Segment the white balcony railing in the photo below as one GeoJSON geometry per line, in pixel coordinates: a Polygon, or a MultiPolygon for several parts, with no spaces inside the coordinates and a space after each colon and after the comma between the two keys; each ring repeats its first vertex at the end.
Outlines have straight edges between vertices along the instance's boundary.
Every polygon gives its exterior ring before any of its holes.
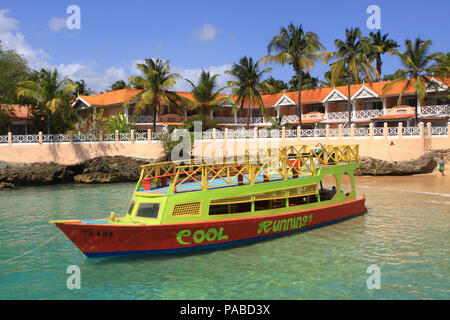
{"type": "Polygon", "coordinates": [[[297,115],[285,115],[287,116],[282,116],[282,118],[281,123],[283,124],[287,123],[291,123],[299,121],[299,119],[297,115]]]}
{"type": "MultiPolygon", "coordinates": [[[[124,133],[113,133],[95,134],[53,134],[49,135],[45,134],[33,135],[0,135],[0,144],[35,144],[42,143],[46,144],[57,143],[78,143],[87,142],[91,143],[108,142],[128,142],[132,141],[139,142],[162,139],[163,132],[154,132],[150,130],[146,132],[131,131],[124,133]],[[148,137],[151,132],[151,138],[148,137]]],[[[419,137],[423,134],[426,137],[430,137],[429,130],[432,137],[441,137],[449,135],[449,126],[441,126],[431,127],[427,126],[423,126],[423,132],[420,126],[410,127],[397,126],[384,128],[385,127],[374,127],[372,134],[375,137],[380,137],[386,135],[390,137],[402,135],[419,137]]],[[[202,139],[225,139],[225,133],[228,132],[227,139],[264,138],[282,138],[282,130],[254,129],[247,130],[243,129],[225,131],[217,130],[211,130],[202,133],[202,139]]],[[[315,138],[322,139],[340,137],[348,137],[352,135],[352,128],[344,127],[338,128],[300,129],[300,138],[315,138]]],[[[355,127],[353,133],[354,136],[359,138],[364,137],[369,138],[371,135],[370,128],[361,128],[355,127]]],[[[298,129],[285,129],[285,138],[298,138],[298,129]]]]}
{"type": "Polygon", "coordinates": [[[352,112],[352,116],[354,119],[369,120],[383,115],[383,110],[377,109],[374,109],[370,110],[360,110],[354,111],[352,112]]]}
{"type": "Polygon", "coordinates": [[[153,116],[147,115],[139,115],[137,116],[136,116],[131,120],[135,123],[153,123],[153,116]]]}
{"type": "MultiPolygon", "coordinates": [[[[372,119],[383,115],[383,110],[377,109],[372,109],[370,110],[362,110],[352,111],[351,117],[353,119],[351,120],[369,121],[372,119]]],[[[337,122],[348,121],[349,114],[348,111],[344,111],[340,112],[328,112],[326,115],[326,120],[328,120],[328,122],[337,122]]]]}
{"type": "Polygon", "coordinates": [[[450,105],[436,105],[432,106],[422,106],[420,109],[422,115],[437,114],[446,114],[450,113],[450,105]]]}
{"type": "MultiPolygon", "coordinates": [[[[383,115],[383,109],[370,109],[368,110],[360,110],[352,111],[351,119],[357,121],[369,121],[372,119],[383,115]]],[[[420,108],[421,115],[444,114],[450,114],[450,105],[435,105],[433,106],[424,106],[420,108]]],[[[348,121],[348,111],[342,111],[338,112],[327,112],[324,119],[328,122],[344,122],[348,121]]],[[[214,118],[218,123],[231,124],[237,123],[238,124],[247,124],[247,117],[224,117],[220,116],[214,118]]],[[[150,115],[138,115],[130,120],[136,123],[153,123],[153,117],[150,115]]],[[[283,115],[281,124],[297,122],[299,120],[297,115],[283,115]]],[[[249,119],[251,124],[263,124],[269,122],[263,117],[254,117],[249,119]]]]}
{"type": "Polygon", "coordinates": [[[328,112],[326,115],[326,119],[332,121],[334,121],[333,120],[338,122],[347,120],[349,115],[347,111],[343,112],[328,112]]]}

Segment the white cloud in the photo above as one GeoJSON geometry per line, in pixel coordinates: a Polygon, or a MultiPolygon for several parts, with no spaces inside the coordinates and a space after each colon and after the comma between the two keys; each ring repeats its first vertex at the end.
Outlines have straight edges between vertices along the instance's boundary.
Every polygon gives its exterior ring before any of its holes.
{"type": "MultiPolygon", "coordinates": [[[[184,79],[186,78],[196,84],[198,80],[203,69],[201,68],[185,68],[181,66],[171,65],[170,72],[180,74],[182,78],[178,80],[172,89],[176,91],[192,91],[192,86],[184,79]]],[[[225,71],[231,69],[231,64],[226,64],[219,66],[210,66],[204,70],[208,71],[212,74],[220,74],[217,78],[217,89],[221,88],[226,86],[228,81],[232,80],[231,76],[225,74],[225,71]]],[[[131,62],[129,66],[132,75],[138,75],[142,76],[142,72],[137,68],[136,64],[144,63],[144,59],[136,59],[131,62]]],[[[224,93],[232,91],[228,89],[224,91],[224,93]]]]}
{"type": "MultiPolygon", "coordinates": [[[[95,61],[85,62],[75,62],[53,65],[49,62],[51,57],[42,49],[33,49],[27,42],[24,35],[17,31],[19,27],[19,21],[13,18],[7,16],[9,9],[2,9],[0,12],[0,38],[2,45],[5,49],[14,49],[25,57],[32,69],[40,70],[41,68],[52,69],[57,68],[60,74],[68,77],[75,81],[82,79],[86,81],[88,87],[97,92],[104,91],[114,83],[119,80],[127,81],[130,76],[135,75],[143,75],[136,66],[137,63],[144,63],[144,59],[136,59],[122,66],[112,66],[102,70],[98,70],[98,65],[95,61]]],[[[217,79],[217,88],[224,87],[231,78],[229,75],[225,75],[224,72],[232,67],[228,63],[220,66],[211,66],[206,69],[211,73],[220,75],[217,79]]],[[[197,84],[202,68],[187,68],[172,65],[171,72],[175,72],[197,84]]],[[[205,24],[202,30],[198,35],[200,40],[213,40],[217,34],[215,27],[210,24],[205,24]]],[[[189,83],[181,78],[172,89],[179,91],[189,91],[192,89],[189,83]]],[[[48,26],[54,31],[60,27],[62,22],[56,23],[51,27],[51,19],[48,26]]]]}
{"type": "Polygon", "coordinates": [[[207,42],[212,41],[215,39],[218,34],[218,30],[217,29],[213,24],[209,23],[204,23],[202,27],[198,30],[197,31],[193,37],[193,39],[195,39],[207,42]]]}
{"type": "Polygon", "coordinates": [[[10,17],[6,17],[5,14],[9,13],[9,9],[1,9],[0,12],[0,34],[8,33],[12,31],[17,29],[19,24],[19,21],[15,19],[10,17]]]}
{"type": "Polygon", "coordinates": [[[18,28],[19,23],[16,19],[5,16],[10,11],[7,9],[2,9],[0,12],[0,39],[3,47],[7,49],[14,49],[20,54],[24,56],[27,60],[31,68],[35,69],[48,66],[47,61],[50,57],[44,50],[40,49],[36,50],[30,47],[26,41],[25,36],[21,33],[16,31],[18,28]]]}
{"type": "MultiPolygon", "coordinates": [[[[225,64],[220,66],[211,66],[205,69],[207,71],[214,75],[214,74],[218,74],[217,81],[217,89],[219,89],[226,86],[228,81],[232,80],[231,76],[224,73],[231,68],[231,64],[225,64]]],[[[197,83],[201,73],[203,69],[199,68],[195,68],[189,69],[179,66],[173,66],[170,71],[180,74],[184,78],[188,79],[195,84],[197,83]]],[[[183,79],[178,80],[173,89],[177,91],[192,91],[192,86],[188,82],[183,79]]],[[[222,93],[228,93],[232,90],[228,89],[222,93]]]]}
{"type": "Polygon", "coordinates": [[[50,20],[48,25],[50,30],[54,32],[57,32],[66,27],[66,18],[62,17],[52,17],[50,20]]]}
{"type": "Polygon", "coordinates": [[[110,67],[102,72],[95,71],[95,63],[86,64],[76,63],[72,63],[70,64],[62,64],[55,66],[62,75],[67,77],[75,81],[83,79],[87,83],[88,87],[97,92],[105,91],[109,87],[115,82],[119,80],[127,80],[130,75],[123,67],[110,67]]]}

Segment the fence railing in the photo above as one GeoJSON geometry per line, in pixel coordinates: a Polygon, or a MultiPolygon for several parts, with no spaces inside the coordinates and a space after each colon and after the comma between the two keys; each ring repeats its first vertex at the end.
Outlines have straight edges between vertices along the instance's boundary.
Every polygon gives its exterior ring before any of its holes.
{"type": "Polygon", "coordinates": [[[421,107],[421,114],[425,115],[428,114],[449,114],[450,112],[450,105],[435,105],[433,106],[425,106],[421,107]]]}
{"type": "MultiPolygon", "coordinates": [[[[226,129],[222,131],[214,129],[206,131],[201,134],[201,139],[292,139],[302,139],[307,138],[330,139],[348,138],[355,137],[362,138],[396,137],[405,136],[418,137],[422,136],[427,137],[440,137],[449,136],[449,131],[450,123],[446,126],[432,126],[430,123],[426,125],[422,124],[415,127],[404,127],[401,125],[393,127],[388,127],[387,124],[383,127],[375,127],[371,125],[368,127],[344,127],[340,125],[336,128],[329,128],[331,127],[311,129],[276,129],[240,129],[234,130],[226,129]]],[[[32,144],[55,143],[78,143],[101,142],[111,143],[116,142],[130,142],[159,141],[168,133],[165,131],[154,132],[150,130],[139,132],[132,130],[133,131],[122,133],[117,132],[113,133],[85,134],[80,133],[76,134],[59,134],[17,135],[0,135],[0,145],[11,144],[32,144]]]]}

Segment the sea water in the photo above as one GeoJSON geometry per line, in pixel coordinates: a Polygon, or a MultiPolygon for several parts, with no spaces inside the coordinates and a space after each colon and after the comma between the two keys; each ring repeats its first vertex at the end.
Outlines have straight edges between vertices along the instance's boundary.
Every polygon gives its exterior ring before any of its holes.
{"type": "MultiPolygon", "coordinates": [[[[171,256],[137,256],[88,259],[62,234],[45,245],[18,259],[0,265],[0,299],[450,299],[450,178],[436,175],[406,177],[357,177],[357,193],[366,197],[367,214],[338,224],[252,244],[171,256]],[[70,285],[70,278],[73,274],[73,266],[79,270],[79,289],[70,285]],[[378,277],[378,288],[373,286],[374,275],[378,277]]],[[[51,219],[101,218],[109,216],[111,211],[122,213],[127,209],[135,184],[115,184],[93,185],[67,184],[41,187],[29,187],[0,193],[0,261],[5,261],[34,249],[58,233],[59,229],[47,223],[51,219]]]]}

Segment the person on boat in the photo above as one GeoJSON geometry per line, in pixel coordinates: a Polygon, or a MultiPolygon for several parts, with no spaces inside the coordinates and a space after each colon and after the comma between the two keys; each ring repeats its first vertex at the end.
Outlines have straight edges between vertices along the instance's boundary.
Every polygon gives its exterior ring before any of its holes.
{"type": "Polygon", "coordinates": [[[332,188],[330,194],[330,199],[332,199],[335,195],[337,193],[337,189],[336,186],[332,186],[332,188]]]}
{"type": "Polygon", "coordinates": [[[439,171],[441,172],[442,176],[446,175],[444,173],[445,166],[444,161],[444,157],[445,156],[441,155],[441,158],[439,162],[439,171]]]}

